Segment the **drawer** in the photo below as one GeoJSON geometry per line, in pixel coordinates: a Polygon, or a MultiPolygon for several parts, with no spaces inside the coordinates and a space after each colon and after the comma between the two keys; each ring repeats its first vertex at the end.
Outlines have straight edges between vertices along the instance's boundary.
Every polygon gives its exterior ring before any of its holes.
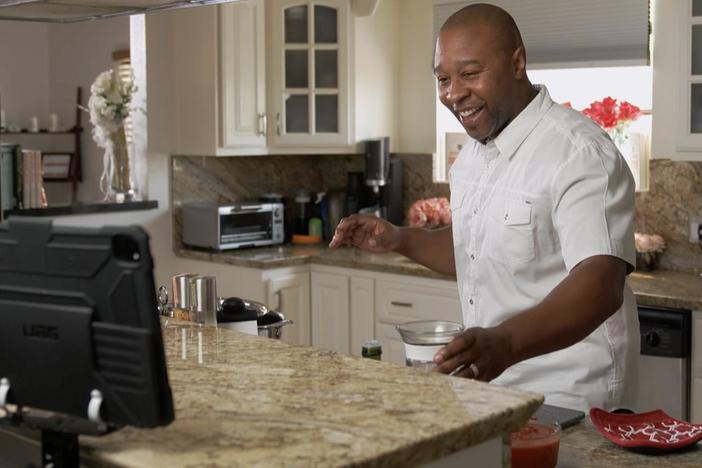
{"type": "Polygon", "coordinates": [[[428,285],[426,280],[420,281],[397,282],[378,279],[376,283],[376,294],[375,299],[376,319],[380,322],[392,324],[402,323],[415,320],[444,320],[462,323],[461,307],[457,287],[454,283],[434,281],[434,284],[428,285]]]}

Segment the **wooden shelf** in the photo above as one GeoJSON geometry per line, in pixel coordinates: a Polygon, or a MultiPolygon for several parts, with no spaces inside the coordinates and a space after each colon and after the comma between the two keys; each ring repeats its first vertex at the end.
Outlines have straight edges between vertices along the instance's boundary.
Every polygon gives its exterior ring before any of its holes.
{"type": "Polygon", "coordinates": [[[66,135],[72,135],[83,131],[82,127],[77,129],[74,129],[58,131],[50,131],[45,129],[41,129],[36,132],[32,132],[26,129],[22,129],[19,131],[14,131],[14,132],[3,130],[0,133],[3,135],[66,135]]]}
{"type": "Polygon", "coordinates": [[[72,157],[69,170],[68,181],[71,185],[71,194],[70,196],[71,204],[75,203],[77,199],[77,183],[82,180],[81,145],[81,136],[83,129],[81,124],[82,120],[82,88],[77,86],[76,97],[76,105],[75,124],[71,129],[67,130],[52,132],[47,129],[41,129],[37,132],[32,132],[27,129],[22,129],[18,132],[10,132],[0,128],[0,141],[3,135],[23,135],[27,136],[46,135],[73,135],[74,139],[73,146],[72,157]]]}
{"type": "Polygon", "coordinates": [[[120,203],[107,202],[51,206],[44,208],[20,209],[7,210],[3,213],[5,217],[12,216],[30,216],[34,217],[41,216],[52,216],[73,215],[94,214],[157,209],[158,205],[158,200],[146,200],[142,201],[135,201],[120,203]]]}

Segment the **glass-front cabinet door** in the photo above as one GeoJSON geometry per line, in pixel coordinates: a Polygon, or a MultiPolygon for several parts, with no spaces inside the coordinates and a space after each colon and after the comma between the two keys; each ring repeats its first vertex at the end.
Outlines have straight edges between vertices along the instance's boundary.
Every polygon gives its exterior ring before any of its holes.
{"type": "Polygon", "coordinates": [[[272,140],[276,146],[293,146],[336,147],[350,145],[350,140],[349,69],[349,2],[342,0],[309,1],[291,0],[273,0],[269,13],[271,32],[270,64],[272,72],[270,76],[271,91],[269,95],[271,107],[270,116],[274,118],[271,126],[272,140]]]}
{"type": "Polygon", "coordinates": [[[682,69],[681,74],[684,81],[681,91],[681,105],[679,109],[685,113],[681,123],[678,128],[681,133],[678,139],[678,151],[699,151],[702,147],[702,0],[688,0],[683,24],[681,30],[685,32],[681,36],[681,52],[684,51],[684,58],[681,62],[682,69]]]}

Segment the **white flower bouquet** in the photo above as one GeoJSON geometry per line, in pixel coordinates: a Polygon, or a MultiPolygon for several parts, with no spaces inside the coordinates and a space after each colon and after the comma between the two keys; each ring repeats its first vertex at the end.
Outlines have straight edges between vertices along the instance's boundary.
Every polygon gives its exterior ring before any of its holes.
{"type": "Polygon", "coordinates": [[[113,197],[119,202],[132,198],[134,194],[132,185],[130,164],[124,124],[131,111],[132,96],[137,89],[132,79],[123,80],[112,69],[99,74],[91,87],[91,95],[89,99],[87,111],[90,115],[90,120],[93,125],[92,136],[98,146],[105,149],[103,160],[103,172],[100,179],[100,189],[105,195],[106,199],[113,197]]]}
{"type": "Polygon", "coordinates": [[[93,125],[93,138],[100,147],[106,148],[111,135],[121,128],[130,113],[132,96],[137,89],[132,80],[122,80],[112,69],[99,74],[95,81],[91,86],[91,94],[88,104],[88,108],[90,115],[90,120],[93,125]]]}

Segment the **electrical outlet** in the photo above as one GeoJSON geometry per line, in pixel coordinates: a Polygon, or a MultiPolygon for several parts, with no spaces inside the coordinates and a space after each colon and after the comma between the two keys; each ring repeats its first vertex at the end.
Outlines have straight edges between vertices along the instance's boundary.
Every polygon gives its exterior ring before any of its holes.
{"type": "Polygon", "coordinates": [[[690,218],[689,223],[689,243],[701,243],[702,231],[702,218],[697,217],[693,218],[690,218]]]}

